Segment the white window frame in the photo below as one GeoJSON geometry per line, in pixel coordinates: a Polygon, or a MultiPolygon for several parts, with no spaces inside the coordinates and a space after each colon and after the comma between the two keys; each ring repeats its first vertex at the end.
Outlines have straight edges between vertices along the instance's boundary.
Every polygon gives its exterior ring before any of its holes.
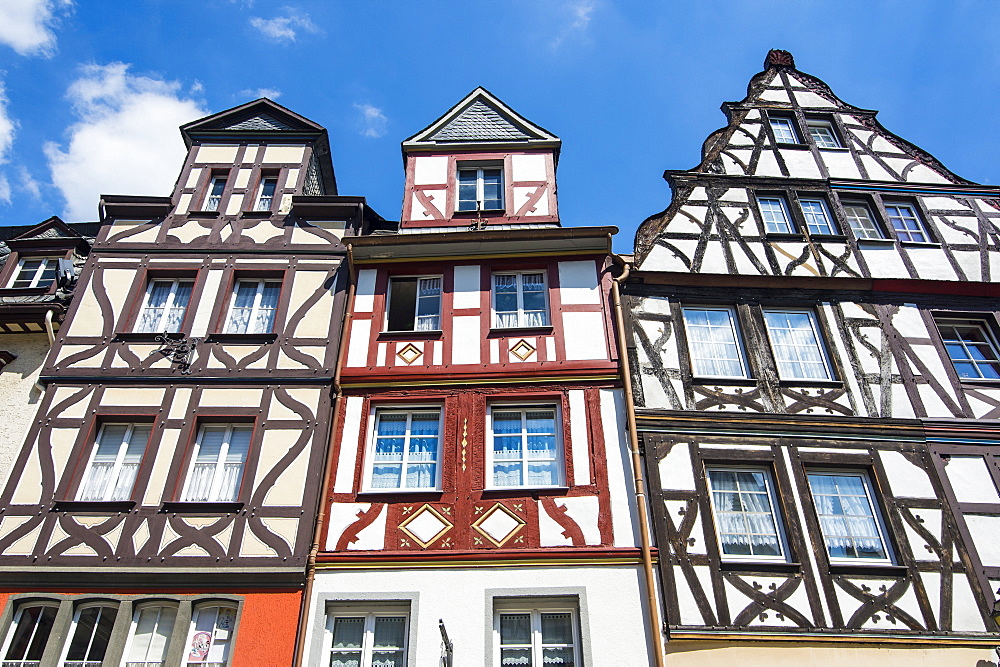
{"type": "MultiPolygon", "coordinates": [[[[119,444],[118,451],[113,466],[108,486],[105,490],[103,498],[89,500],[88,502],[112,501],[122,469],[127,451],[132,442],[136,426],[150,426],[150,431],[146,443],[143,447],[143,454],[137,467],[141,468],[142,462],[148,448],[149,440],[152,436],[152,423],[128,423],[126,432],[123,441],[119,444]]],[[[106,428],[110,426],[117,426],[124,425],[120,422],[109,422],[101,425],[97,438],[92,447],[86,468],[77,492],[77,500],[82,500],[82,496],[88,485],[100,442],[106,428]]],[[[136,475],[129,493],[130,500],[135,490],[136,475]]]]}
{"type": "Polygon", "coordinates": [[[809,382],[810,381],[824,382],[834,380],[833,368],[823,335],[820,329],[816,312],[807,308],[794,308],[766,307],[761,310],[771,349],[780,380],[809,382]],[[784,375],[781,370],[781,361],[776,352],[776,346],[774,338],[771,332],[771,328],[767,321],[767,313],[789,313],[804,314],[808,316],[812,332],[823,363],[826,376],[822,378],[802,377],[795,376],[791,377],[784,375]]]}
{"type": "MultiPolygon", "coordinates": [[[[58,613],[58,602],[42,600],[40,601],[29,601],[19,604],[7,632],[0,655],[6,657],[18,628],[24,611],[30,608],[45,607],[53,609],[58,613]]],[[[37,665],[41,661],[26,659],[2,659],[0,664],[25,667],[37,665]]],[[[38,624],[36,620],[28,641],[29,650],[38,630],[38,624]]],[[[52,632],[55,628],[54,623],[49,630],[49,634],[45,642],[46,647],[53,637],[52,632]]]]}
{"type": "Polygon", "coordinates": [[[376,493],[423,493],[441,490],[443,460],[443,444],[444,410],[443,405],[382,405],[372,408],[370,413],[365,461],[364,484],[363,492],[376,493]],[[413,413],[429,413],[438,412],[438,443],[435,464],[435,478],[433,486],[421,487],[405,487],[409,452],[409,443],[412,436],[411,429],[412,417],[413,413]],[[377,464],[375,457],[379,418],[385,414],[407,414],[407,422],[403,448],[403,458],[399,463],[401,467],[400,487],[373,487],[374,468],[377,464]]]}
{"type": "Polygon", "coordinates": [[[374,640],[374,627],[376,619],[382,617],[403,617],[405,620],[403,652],[403,665],[410,664],[409,637],[411,627],[410,610],[409,605],[375,605],[367,607],[359,606],[345,606],[338,605],[327,607],[326,620],[320,664],[326,665],[330,663],[332,657],[334,633],[334,625],[337,618],[355,618],[364,617],[365,621],[361,652],[362,654],[361,667],[372,667],[374,640]]]}
{"type": "Polygon", "coordinates": [[[884,240],[886,237],[874,214],[872,207],[865,202],[853,200],[841,201],[847,219],[848,225],[858,240],[884,240]],[[858,209],[864,211],[867,218],[867,222],[871,224],[871,229],[866,228],[860,217],[853,213],[851,209],[858,209]],[[853,222],[857,219],[857,223],[853,222]]]}
{"type": "Polygon", "coordinates": [[[274,199],[278,196],[278,175],[266,175],[261,177],[254,200],[254,212],[269,212],[273,210],[274,199]],[[264,205],[265,201],[264,189],[265,185],[268,181],[274,181],[274,189],[271,196],[267,198],[266,205],[264,205]]]}
{"type": "Polygon", "coordinates": [[[166,658],[170,648],[170,643],[177,625],[179,613],[179,605],[175,602],[171,602],[164,600],[157,600],[133,605],[133,616],[131,622],[127,641],[125,645],[121,663],[123,667],[138,663],[146,667],[157,665],[161,667],[166,664],[166,658]],[[159,609],[156,622],[154,626],[154,630],[158,627],[162,614],[162,609],[171,608],[175,613],[174,622],[171,628],[171,633],[167,637],[164,647],[165,653],[163,661],[149,660],[149,648],[146,652],[146,660],[141,662],[128,660],[129,655],[135,641],[139,618],[142,612],[151,608],[159,609]]]}
{"type": "Polygon", "coordinates": [[[254,424],[240,422],[227,424],[207,423],[199,426],[195,446],[192,451],[188,465],[183,490],[181,496],[181,502],[238,502],[240,491],[246,479],[247,467],[250,451],[253,446],[254,424]],[[193,473],[199,454],[204,436],[207,427],[217,427],[225,425],[226,431],[223,444],[220,448],[219,454],[216,460],[211,491],[208,500],[188,501],[188,496],[193,477],[193,473]],[[248,445],[248,451],[241,465],[240,480],[236,490],[236,497],[231,499],[220,499],[219,495],[224,477],[223,473],[232,439],[234,430],[238,428],[245,428],[250,429],[251,439],[248,445]]]}
{"type": "Polygon", "coordinates": [[[820,196],[799,196],[799,202],[806,228],[810,234],[820,236],[824,235],[828,236],[837,234],[838,231],[826,199],[820,196]],[[810,220],[814,213],[806,209],[805,203],[818,203],[825,219],[826,232],[818,229],[813,229],[814,226],[810,220]]]}
{"type": "Polygon", "coordinates": [[[692,375],[696,378],[719,378],[746,379],[750,377],[746,354],[735,308],[728,306],[705,306],[691,305],[682,307],[682,316],[684,320],[684,324],[692,375]],[[695,365],[694,351],[692,345],[691,326],[686,316],[687,311],[711,311],[726,312],[728,316],[733,340],[738,352],[741,374],[736,376],[728,375],[715,375],[699,372],[695,365]]]}
{"type": "Polygon", "coordinates": [[[899,240],[903,242],[916,243],[931,243],[932,241],[923,218],[915,205],[905,202],[892,201],[884,203],[888,219],[888,225],[899,240]],[[900,220],[905,227],[908,220],[914,220],[916,229],[899,229],[893,222],[894,217],[900,220]],[[894,216],[890,209],[896,209],[898,214],[894,216]],[[917,240],[912,237],[919,234],[921,239],[917,240]],[[905,234],[908,238],[904,238],[901,234],[905,234]],[[903,213],[904,208],[908,215],[903,213]]]}
{"type": "MultiPolygon", "coordinates": [[[[949,358],[953,365],[957,362],[972,365],[978,374],[976,377],[966,377],[959,374],[960,379],[979,380],[996,380],[983,374],[979,367],[981,363],[988,366],[993,366],[1000,372],[1000,347],[988,321],[980,318],[955,318],[937,317],[935,321],[949,358]],[[957,340],[947,339],[941,330],[941,326],[962,327],[971,327],[980,330],[986,343],[993,355],[993,360],[978,360],[969,354],[969,344],[975,345],[975,341],[966,341],[956,329],[956,333],[960,336],[957,340]],[[955,359],[948,348],[949,344],[958,344],[968,356],[962,359],[955,359]]],[[[959,372],[956,366],[954,371],[959,372]]]]}
{"type": "Polygon", "coordinates": [[[806,470],[806,477],[814,513],[817,519],[829,562],[836,564],[865,563],[894,564],[894,554],[883,515],[880,508],[874,499],[872,482],[868,473],[854,469],[821,468],[806,470]],[[826,544],[826,537],[822,531],[822,523],[818,508],[816,504],[810,477],[815,475],[822,475],[860,478],[864,487],[869,508],[872,514],[886,558],[862,558],[836,557],[830,556],[829,548],[826,544]]]}
{"type": "Polygon", "coordinates": [[[178,333],[183,329],[184,321],[187,315],[187,309],[190,305],[190,299],[193,294],[194,284],[194,279],[162,279],[152,278],[148,282],[134,330],[137,333],[178,333]],[[148,331],[139,329],[144,319],[144,314],[149,306],[149,300],[156,283],[167,283],[171,283],[170,291],[159,320],[154,328],[148,331]],[[166,331],[163,327],[164,321],[169,317],[169,313],[173,308],[180,283],[191,283],[191,291],[177,331],[166,331]]]}
{"type": "MultiPolygon", "coordinates": [[[[572,619],[574,663],[578,667],[582,666],[582,635],[580,623],[579,605],[577,599],[524,598],[494,598],[493,633],[493,664],[501,665],[501,653],[500,616],[508,614],[529,614],[531,618],[531,639],[532,665],[543,666],[543,648],[547,647],[541,643],[541,615],[545,613],[569,613],[572,619]]],[[[528,649],[527,645],[521,645],[528,649]]]]}
{"type": "Polygon", "coordinates": [[[823,149],[839,149],[843,147],[832,122],[830,121],[818,119],[807,119],[807,127],[810,136],[818,148],[823,149]],[[829,140],[825,137],[817,137],[817,134],[813,132],[814,129],[821,130],[818,134],[822,134],[823,129],[829,134],[829,140]]]}
{"type": "Polygon", "coordinates": [[[210,180],[206,193],[203,208],[204,211],[220,211],[222,199],[224,194],[228,179],[228,175],[223,175],[213,175],[210,180]],[[214,195],[215,187],[217,183],[222,183],[222,188],[218,195],[214,195]]]}
{"type": "MultiPolygon", "coordinates": [[[[69,664],[75,665],[101,667],[104,661],[68,660],[68,654],[76,632],[81,614],[87,609],[98,608],[102,609],[91,633],[90,639],[84,654],[89,654],[93,646],[98,625],[106,610],[113,610],[116,616],[113,625],[117,620],[117,615],[120,611],[120,605],[102,601],[82,604],[76,607],[71,626],[65,638],[58,666],[65,667],[69,664]]],[[[105,659],[113,645],[114,637],[110,635],[105,650],[105,659]]]]}
{"type": "Polygon", "coordinates": [[[234,651],[234,641],[239,621],[239,606],[236,602],[222,601],[212,601],[200,604],[195,607],[192,614],[185,644],[183,650],[182,666],[187,667],[221,667],[231,663],[234,651]],[[191,647],[197,628],[197,623],[201,614],[215,609],[216,616],[213,626],[212,639],[214,644],[218,626],[218,612],[223,609],[233,610],[233,628],[227,631],[229,636],[224,639],[227,643],[226,659],[221,662],[198,661],[194,662],[189,661],[191,647]]]}
{"type": "Polygon", "coordinates": [[[563,434],[564,426],[561,404],[549,402],[519,403],[489,403],[487,408],[486,449],[485,463],[486,465],[484,490],[537,489],[551,488],[556,489],[567,488],[566,461],[566,452],[563,434]],[[556,451],[554,461],[556,468],[556,483],[548,485],[536,485],[527,483],[529,461],[545,462],[549,459],[532,459],[527,456],[526,412],[552,409],[556,451]],[[495,459],[493,414],[495,411],[504,412],[521,412],[522,429],[519,434],[521,438],[521,456],[517,459],[495,459]],[[522,479],[526,482],[520,485],[497,486],[494,482],[494,468],[496,463],[513,463],[518,461],[522,466],[522,479]]]}
{"type": "MultiPolygon", "coordinates": [[[[44,274],[47,268],[52,264],[58,265],[58,258],[51,256],[26,256],[20,258],[18,264],[17,268],[11,277],[8,286],[11,289],[34,289],[40,287],[46,287],[49,285],[39,285],[44,274]],[[22,279],[21,275],[24,270],[24,264],[29,261],[41,261],[30,281],[29,285],[14,288],[14,283],[22,279]]],[[[54,275],[52,279],[54,281],[57,277],[54,275]]]]}
{"type": "Polygon", "coordinates": [[[271,323],[270,330],[256,335],[274,334],[277,323],[277,315],[280,305],[282,281],[270,279],[237,279],[230,295],[230,304],[226,315],[224,333],[250,334],[254,335],[251,330],[255,328],[255,324],[263,311],[268,309],[261,308],[262,295],[267,284],[278,285],[279,290],[278,299],[273,310],[274,314],[271,323]],[[247,322],[247,331],[238,332],[230,331],[232,318],[239,289],[241,284],[256,284],[256,292],[250,316],[247,322]]]}
{"type": "Polygon", "coordinates": [[[787,199],[784,195],[757,194],[756,199],[761,218],[764,223],[765,230],[765,234],[791,234],[795,233],[795,226],[791,217],[787,199]],[[767,220],[766,213],[774,213],[770,210],[766,211],[763,205],[764,201],[777,201],[784,219],[784,229],[771,229],[768,227],[772,224],[778,227],[777,223],[767,220]]]}
{"type": "Polygon", "coordinates": [[[768,467],[758,466],[737,467],[714,465],[707,465],[706,470],[706,482],[709,492],[718,547],[721,559],[725,561],[753,561],[790,562],[790,553],[786,537],[784,524],[782,520],[772,473],[768,467]],[[741,473],[763,473],[770,511],[781,553],[777,555],[731,554],[725,553],[722,538],[721,524],[718,518],[720,510],[716,507],[711,475],[712,471],[741,473]]]}
{"type": "Polygon", "coordinates": [[[441,331],[443,313],[444,281],[443,275],[402,275],[389,277],[389,286],[386,300],[384,332],[430,332],[441,331]],[[408,330],[395,330],[389,328],[390,313],[392,302],[392,288],[395,281],[402,279],[416,279],[416,291],[412,316],[413,328],[408,330]],[[420,286],[423,281],[438,279],[440,283],[438,298],[437,322],[438,326],[432,329],[421,329],[417,328],[419,318],[420,294],[420,286]]]}
{"type": "Polygon", "coordinates": [[[797,145],[801,144],[799,133],[796,121],[792,117],[777,115],[768,117],[770,128],[776,144],[783,145],[797,145]],[[792,141],[786,141],[785,131],[779,132],[777,126],[783,126],[783,130],[787,130],[787,134],[791,135],[792,141]]]}
{"type": "Polygon", "coordinates": [[[505,171],[503,162],[478,164],[458,163],[455,174],[456,181],[455,200],[456,212],[467,213],[481,211],[504,211],[506,206],[505,189],[505,171]],[[462,171],[476,171],[476,209],[462,209],[460,196],[461,180],[460,176],[462,171]],[[484,170],[495,170],[500,172],[499,195],[499,208],[485,208],[485,187],[484,170]]]}
{"type": "Polygon", "coordinates": [[[547,270],[543,268],[535,270],[501,271],[496,271],[491,274],[491,316],[494,329],[513,329],[547,327],[551,326],[551,317],[547,270]],[[514,327],[500,327],[496,306],[496,286],[495,277],[501,275],[507,276],[512,275],[518,276],[516,280],[518,309],[517,314],[518,324],[514,327]],[[545,320],[542,325],[534,325],[525,323],[526,312],[524,308],[523,275],[541,275],[543,288],[545,320]]]}

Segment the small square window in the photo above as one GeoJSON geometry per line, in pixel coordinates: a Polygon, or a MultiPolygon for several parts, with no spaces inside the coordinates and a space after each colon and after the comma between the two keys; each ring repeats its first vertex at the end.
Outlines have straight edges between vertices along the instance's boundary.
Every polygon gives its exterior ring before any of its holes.
{"type": "Polygon", "coordinates": [[[858,239],[883,239],[885,238],[881,229],[875,219],[869,206],[862,202],[843,202],[843,206],[849,226],[858,239]]]}
{"type": "Polygon", "coordinates": [[[208,193],[204,205],[204,211],[219,211],[222,197],[226,187],[227,179],[225,176],[214,176],[210,182],[208,193]]]}
{"type": "Polygon", "coordinates": [[[820,120],[808,120],[807,123],[810,136],[819,148],[842,148],[841,144],[831,122],[820,120]]]}
{"type": "Polygon", "coordinates": [[[71,638],[67,646],[61,663],[62,667],[101,667],[108,649],[118,609],[114,606],[104,605],[86,605],[77,609],[71,631],[71,638]]]}
{"type": "Polygon", "coordinates": [[[999,347],[991,329],[985,320],[938,319],[937,325],[949,356],[959,377],[971,379],[1000,379],[1000,362],[999,347]]]}
{"type": "Polygon", "coordinates": [[[373,611],[342,609],[331,610],[327,617],[325,653],[330,657],[322,663],[334,667],[402,667],[407,664],[408,608],[383,607],[373,611]]]}
{"type": "Polygon", "coordinates": [[[829,209],[825,200],[821,198],[799,198],[800,206],[805,219],[807,228],[811,234],[818,235],[831,235],[836,233],[836,232],[829,209]]]}
{"type": "Polygon", "coordinates": [[[788,234],[793,233],[793,230],[788,212],[788,207],[785,198],[780,196],[758,196],[757,199],[760,211],[765,224],[766,233],[777,234],[788,234]]]}
{"type": "Polygon", "coordinates": [[[40,663],[54,623],[58,607],[54,604],[28,604],[18,608],[9,632],[2,665],[13,667],[37,667],[40,663]]]}
{"type": "Polygon", "coordinates": [[[275,177],[264,177],[260,184],[254,210],[258,212],[266,212],[272,210],[273,201],[278,179],[275,177]]]}
{"type": "Polygon", "coordinates": [[[494,627],[494,647],[497,665],[558,665],[562,667],[573,667],[581,665],[579,652],[580,644],[577,604],[566,601],[554,601],[550,603],[525,598],[499,601],[495,604],[494,627]]]}
{"type": "Polygon", "coordinates": [[[185,280],[151,280],[147,288],[143,300],[142,309],[136,324],[135,331],[141,333],[175,333],[180,332],[193,287],[193,281],[185,280]]]}
{"type": "Polygon", "coordinates": [[[547,290],[544,272],[516,272],[516,273],[493,274],[493,304],[496,328],[523,328],[549,326],[549,320],[547,304],[547,290]]]}
{"type": "Polygon", "coordinates": [[[28,257],[22,259],[13,278],[8,287],[15,289],[49,287],[55,279],[58,265],[58,259],[53,257],[45,258],[34,258],[28,257]]]}
{"type": "Polygon", "coordinates": [[[191,461],[182,497],[183,502],[235,502],[238,498],[246,459],[251,439],[252,427],[248,425],[234,425],[212,424],[201,427],[191,461]]]}
{"type": "Polygon", "coordinates": [[[131,498],[138,470],[146,448],[152,428],[152,424],[113,424],[109,423],[102,426],[77,495],[77,501],[125,501],[131,498]]]}
{"type": "Polygon", "coordinates": [[[847,562],[868,561],[891,562],[881,518],[874,503],[870,482],[866,474],[850,472],[808,472],[808,479],[814,504],[829,557],[833,561],[847,562]]]}
{"type": "Polygon", "coordinates": [[[742,558],[780,560],[787,560],[786,549],[780,523],[775,509],[776,501],[770,472],[764,468],[741,469],[720,468],[707,470],[719,544],[723,558],[742,558]]]}
{"type": "Polygon", "coordinates": [[[397,409],[376,409],[373,436],[367,464],[368,490],[387,490],[438,489],[440,484],[441,408],[414,408],[409,410],[397,409]]]}
{"type": "Polygon", "coordinates": [[[441,329],[441,313],[442,279],[439,275],[431,277],[398,277],[390,279],[387,319],[387,331],[437,331],[441,329]]]}
{"type": "Polygon", "coordinates": [[[831,380],[832,376],[825,349],[823,347],[814,312],[806,310],[764,309],[765,322],[778,368],[779,377],[784,380],[831,380]]]}
{"type": "Polygon", "coordinates": [[[487,478],[492,480],[491,488],[536,487],[558,487],[563,485],[562,449],[560,432],[561,426],[557,407],[543,405],[519,407],[518,406],[490,406],[490,429],[487,478]]]}
{"type": "Polygon", "coordinates": [[[272,333],[281,286],[281,282],[242,280],[237,283],[227,321],[225,333],[251,334],[272,333]]]}
{"type": "Polygon", "coordinates": [[[491,211],[504,209],[503,186],[503,171],[501,165],[481,167],[460,167],[458,171],[458,211],[491,211]]]}
{"type": "Polygon", "coordinates": [[[748,378],[747,368],[743,352],[734,310],[727,307],[684,307],[683,312],[693,375],[697,377],[719,377],[748,378]]]}
{"type": "Polygon", "coordinates": [[[237,608],[228,606],[204,606],[198,608],[193,619],[189,635],[187,655],[185,657],[185,665],[195,667],[223,667],[228,664],[233,637],[235,633],[237,608]]]}
{"type": "Polygon", "coordinates": [[[776,143],[781,144],[800,144],[794,122],[791,118],[779,116],[775,117],[773,116],[769,118],[770,124],[776,143]]]}
{"type": "Polygon", "coordinates": [[[914,206],[900,203],[892,204],[886,203],[885,208],[890,224],[899,239],[903,241],[926,243],[930,240],[922,221],[914,206]]]}

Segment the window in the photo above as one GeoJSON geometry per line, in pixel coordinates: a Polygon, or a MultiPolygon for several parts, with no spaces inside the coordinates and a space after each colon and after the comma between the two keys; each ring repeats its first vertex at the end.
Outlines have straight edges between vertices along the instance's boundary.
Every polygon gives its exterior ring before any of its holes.
{"type": "Polygon", "coordinates": [[[77,496],[78,501],[121,501],[130,500],[138,469],[152,429],[151,424],[104,424],[101,428],[97,441],[77,496]]]}
{"type": "Polygon", "coordinates": [[[831,235],[836,233],[828,206],[825,200],[820,198],[800,198],[800,204],[806,223],[807,228],[811,234],[822,235],[831,235]]]}
{"type": "Polygon", "coordinates": [[[827,359],[820,337],[814,313],[804,310],[780,310],[764,309],[764,318],[781,379],[806,379],[831,380],[832,376],[827,359]]]}
{"type": "Polygon", "coordinates": [[[57,606],[42,604],[32,604],[19,607],[17,611],[8,637],[3,660],[0,664],[4,667],[39,667],[57,612],[57,606]]]}
{"type": "Polygon", "coordinates": [[[716,524],[717,533],[723,557],[787,560],[779,522],[774,508],[776,504],[771,474],[765,469],[708,469],[708,478],[716,524]]]}
{"type": "Polygon", "coordinates": [[[580,641],[579,636],[576,604],[570,606],[566,603],[545,604],[526,600],[517,601],[512,600],[497,604],[494,621],[494,633],[495,653],[499,655],[498,664],[504,667],[526,665],[558,665],[562,667],[575,667],[580,665],[579,652],[580,641]]]}
{"type": "Polygon", "coordinates": [[[744,378],[748,375],[739,337],[735,314],[731,308],[721,307],[714,308],[684,307],[683,312],[693,375],[703,377],[725,377],[744,378]]]}
{"type": "Polygon", "coordinates": [[[260,212],[265,212],[271,210],[277,183],[277,177],[264,177],[261,182],[254,210],[260,212]]]}
{"type": "Polygon", "coordinates": [[[870,209],[866,204],[859,202],[844,202],[843,206],[847,219],[849,225],[855,236],[859,239],[883,239],[884,235],[875,220],[870,209]]]}
{"type": "Polygon", "coordinates": [[[461,168],[458,171],[458,211],[504,210],[502,167],[489,167],[461,168]]]}
{"type": "Polygon", "coordinates": [[[144,297],[142,309],[135,330],[141,333],[175,333],[180,332],[193,287],[193,281],[175,280],[154,280],[149,283],[144,297]]]}
{"type": "Polygon", "coordinates": [[[225,667],[229,658],[231,643],[235,630],[237,611],[235,607],[223,606],[205,606],[198,609],[194,616],[188,642],[188,649],[184,665],[195,665],[199,667],[225,667]]]}
{"type": "Polygon", "coordinates": [[[770,117],[770,124],[776,143],[783,144],[800,144],[794,122],[790,117],[778,117],[770,117]]]}
{"type": "Polygon", "coordinates": [[[218,211],[220,207],[222,196],[226,186],[227,180],[225,176],[216,176],[211,179],[209,191],[204,206],[204,211],[218,211]]]}
{"type": "Polygon", "coordinates": [[[830,560],[850,561],[865,560],[890,562],[880,518],[873,503],[870,483],[865,473],[841,472],[809,472],[808,478],[812,495],[830,560]]]}
{"type": "Polygon", "coordinates": [[[922,242],[929,242],[929,237],[926,232],[919,216],[916,212],[914,207],[908,204],[886,204],[885,208],[891,226],[901,241],[922,242]]]}
{"type": "Polygon", "coordinates": [[[205,425],[200,429],[182,497],[184,502],[232,502],[237,500],[245,462],[251,438],[252,427],[248,425],[205,425]]]}
{"type": "Polygon", "coordinates": [[[101,667],[107,651],[117,612],[117,607],[99,605],[91,605],[78,608],[75,616],[70,640],[61,663],[62,667],[101,667]]]}
{"type": "Polygon", "coordinates": [[[157,605],[145,605],[136,610],[130,633],[129,645],[126,649],[124,667],[163,667],[167,652],[167,646],[173,630],[177,614],[177,606],[157,605]]]}
{"type": "Polygon", "coordinates": [[[779,234],[781,233],[786,234],[793,233],[787,206],[785,199],[780,196],[759,196],[757,199],[761,214],[765,224],[766,233],[779,234]]]}
{"type": "Polygon", "coordinates": [[[272,333],[281,286],[281,282],[243,280],[238,282],[237,286],[234,292],[225,332],[243,334],[272,333]]]}
{"type": "Polygon", "coordinates": [[[522,272],[518,273],[494,274],[493,279],[494,288],[493,293],[495,320],[495,327],[500,328],[539,327],[549,325],[547,305],[546,284],[544,274],[540,272],[522,272]]]}
{"type": "Polygon", "coordinates": [[[58,263],[57,258],[25,258],[20,261],[17,272],[8,287],[13,289],[47,287],[55,280],[58,263]]]}
{"type": "Polygon", "coordinates": [[[327,619],[327,637],[330,659],[322,663],[331,667],[402,667],[407,664],[407,609],[383,608],[376,612],[352,612],[347,610],[332,612],[327,619]]]}
{"type": "Polygon", "coordinates": [[[422,408],[409,410],[396,410],[380,409],[376,411],[374,439],[370,460],[370,489],[435,489],[439,487],[439,467],[441,412],[439,408],[422,408]]]}
{"type": "Polygon", "coordinates": [[[810,136],[819,148],[842,148],[841,144],[831,122],[820,120],[808,120],[807,123],[810,136]]]}
{"type": "Polygon", "coordinates": [[[441,329],[440,315],[441,307],[442,277],[404,277],[390,279],[387,325],[388,331],[436,331],[441,329]]]}
{"type": "Polygon", "coordinates": [[[538,406],[521,407],[495,406],[490,408],[491,434],[490,462],[493,488],[524,487],[556,487],[562,485],[561,449],[556,406],[538,406]]]}
{"type": "Polygon", "coordinates": [[[962,320],[940,319],[937,324],[949,356],[959,377],[974,379],[1000,379],[1000,350],[989,326],[984,320],[962,320]]]}

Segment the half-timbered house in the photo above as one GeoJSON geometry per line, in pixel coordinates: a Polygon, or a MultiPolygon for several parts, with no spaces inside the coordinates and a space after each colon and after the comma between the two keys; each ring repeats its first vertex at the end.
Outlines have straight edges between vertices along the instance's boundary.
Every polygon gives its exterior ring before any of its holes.
{"type": "Polygon", "coordinates": [[[728,123],[706,139],[698,167],[664,174],[674,193],[669,207],[640,225],[626,295],[635,408],[650,482],[670,664],[783,665],[850,663],[987,665],[1000,638],[990,615],[1000,578],[997,418],[1000,414],[1000,360],[997,277],[1000,266],[1000,188],[979,185],[956,176],[926,152],[884,129],[873,112],[844,103],[821,80],[797,70],[788,52],[771,51],[742,101],[723,104],[728,123]]]}
{"type": "MultiPolygon", "coordinates": [[[[342,319],[344,239],[381,220],[357,197],[338,196],[326,130],[269,100],[258,100],[181,127],[188,153],[171,196],[103,196],[100,202],[101,226],[79,278],[77,293],[39,379],[45,388],[0,500],[0,660],[5,665],[212,665],[217,667],[291,664],[325,456],[342,319]]],[[[56,219],[41,238],[67,247],[44,246],[31,234],[6,242],[21,257],[0,276],[19,281],[36,254],[69,258],[85,244],[56,219]]],[[[10,286],[47,296],[52,290],[34,282],[10,286]]],[[[44,302],[27,323],[42,326],[44,302]]]]}
{"type": "Polygon", "coordinates": [[[338,387],[344,397],[334,430],[325,520],[312,593],[306,664],[399,665],[648,665],[639,544],[615,343],[608,308],[611,227],[561,227],[554,180],[561,142],[480,87],[402,145],[406,178],[399,229],[346,240],[352,278],[338,387]]]}

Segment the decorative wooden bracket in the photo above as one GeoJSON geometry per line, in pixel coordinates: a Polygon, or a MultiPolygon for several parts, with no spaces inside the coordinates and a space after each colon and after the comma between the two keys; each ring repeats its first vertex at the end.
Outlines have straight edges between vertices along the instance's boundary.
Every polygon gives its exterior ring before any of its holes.
{"type": "Polygon", "coordinates": [[[174,336],[164,333],[156,336],[154,340],[161,345],[156,351],[160,353],[172,363],[176,365],[182,374],[190,374],[196,348],[202,339],[197,338],[187,338],[182,334],[174,336]]]}

